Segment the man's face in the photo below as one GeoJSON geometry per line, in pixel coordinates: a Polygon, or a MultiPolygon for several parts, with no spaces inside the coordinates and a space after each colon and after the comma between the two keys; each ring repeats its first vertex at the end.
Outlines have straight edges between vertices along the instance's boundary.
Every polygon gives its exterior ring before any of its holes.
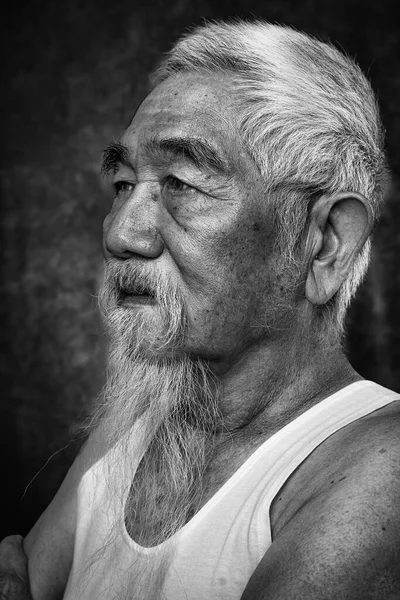
{"type": "MultiPolygon", "coordinates": [[[[237,117],[233,105],[229,78],[183,74],[167,80],[153,90],[139,108],[132,122],[106,160],[106,166],[112,166],[115,197],[113,206],[104,223],[104,256],[126,264],[140,263],[146,271],[165,275],[177,285],[184,301],[188,321],[184,352],[213,361],[224,371],[248,348],[264,339],[276,325],[282,310],[276,307],[279,295],[277,276],[273,269],[273,248],[274,238],[272,212],[264,192],[259,172],[243,146],[236,129],[237,117]]],[[[148,317],[158,309],[152,298],[132,296],[123,300],[122,305],[126,311],[148,311],[148,317]]]]}

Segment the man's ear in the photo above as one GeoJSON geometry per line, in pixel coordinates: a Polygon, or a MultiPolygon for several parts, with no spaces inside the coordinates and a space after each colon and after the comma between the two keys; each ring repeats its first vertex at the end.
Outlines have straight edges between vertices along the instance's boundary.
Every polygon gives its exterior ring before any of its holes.
{"type": "Polygon", "coordinates": [[[370,234],[373,222],[373,216],[371,208],[365,197],[358,193],[352,192],[343,192],[331,195],[324,195],[317,200],[310,211],[309,224],[305,250],[305,255],[308,267],[305,290],[306,298],[313,304],[321,305],[326,303],[337,291],[349,273],[354,261],[370,234]]]}

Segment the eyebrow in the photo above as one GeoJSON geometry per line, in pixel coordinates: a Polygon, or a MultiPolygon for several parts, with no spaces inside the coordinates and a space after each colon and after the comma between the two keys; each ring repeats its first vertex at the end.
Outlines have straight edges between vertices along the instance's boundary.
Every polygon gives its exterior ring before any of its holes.
{"type": "Polygon", "coordinates": [[[129,156],[129,149],[123,144],[119,142],[112,142],[108,144],[104,150],[101,168],[101,175],[105,176],[116,173],[120,164],[125,165],[132,168],[129,156]]]}
{"type": "Polygon", "coordinates": [[[167,155],[171,155],[178,158],[183,158],[190,161],[197,167],[201,169],[206,169],[227,175],[230,171],[226,162],[217,150],[205,140],[199,138],[174,136],[175,137],[161,138],[153,137],[145,143],[145,148],[146,152],[164,161],[167,155]]]}
{"type": "MultiPolygon", "coordinates": [[[[213,146],[203,139],[191,137],[181,137],[176,137],[161,138],[153,137],[145,143],[145,150],[148,154],[152,154],[158,160],[165,161],[166,157],[172,155],[178,158],[185,158],[201,169],[207,169],[227,175],[230,173],[227,163],[213,146]]],[[[125,165],[133,169],[129,155],[129,148],[119,141],[108,144],[104,150],[101,171],[102,176],[106,176],[117,172],[119,166],[125,165]]]]}

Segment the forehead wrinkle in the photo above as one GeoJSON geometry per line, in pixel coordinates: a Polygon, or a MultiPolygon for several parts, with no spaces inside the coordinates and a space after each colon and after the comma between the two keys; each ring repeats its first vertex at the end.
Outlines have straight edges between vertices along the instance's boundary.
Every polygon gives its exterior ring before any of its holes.
{"type": "Polygon", "coordinates": [[[230,169],[226,161],[219,151],[206,141],[198,137],[186,136],[177,136],[161,137],[153,136],[143,144],[146,154],[152,155],[157,159],[164,161],[173,157],[182,158],[190,161],[197,167],[201,169],[206,169],[226,175],[230,175],[230,169]]]}

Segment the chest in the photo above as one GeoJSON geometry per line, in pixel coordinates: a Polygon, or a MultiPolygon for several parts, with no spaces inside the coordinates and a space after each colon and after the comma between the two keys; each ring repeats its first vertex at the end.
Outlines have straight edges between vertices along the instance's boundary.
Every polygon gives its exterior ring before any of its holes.
{"type": "Polygon", "coordinates": [[[233,480],[235,475],[262,442],[264,440],[248,440],[243,443],[228,443],[222,444],[215,448],[209,460],[201,474],[192,473],[182,477],[182,485],[174,486],[161,472],[150,483],[148,475],[139,468],[130,489],[125,508],[125,522],[126,528],[131,538],[141,545],[148,547],[162,542],[188,523],[206,504],[213,500],[227,482],[233,480]],[[160,537],[160,531],[166,532],[160,537]]]}
{"type": "MultiPolygon", "coordinates": [[[[102,598],[127,600],[173,598],[177,600],[208,600],[213,597],[222,600],[239,600],[252,573],[270,544],[268,519],[259,519],[264,503],[258,505],[248,493],[252,486],[250,472],[243,478],[234,473],[234,478],[224,488],[224,482],[228,476],[222,467],[207,472],[207,481],[212,483],[206,488],[209,494],[216,489],[207,506],[202,505],[181,529],[178,536],[173,536],[168,543],[157,546],[151,540],[151,525],[144,533],[139,520],[148,518],[148,513],[139,509],[138,520],[133,520],[133,528],[128,531],[135,543],[131,542],[121,530],[121,506],[119,498],[112,498],[107,505],[115,518],[115,535],[109,530],[110,518],[104,509],[105,501],[104,496],[96,495],[96,505],[91,507],[92,520],[87,523],[87,534],[79,527],[81,534],[85,535],[85,553],[101,556],[101,564],[90,579],[85,598],[102,598]],[[117,592],[110,594],[110,589],[117,592]]],[[[172,507],[167,501],[159,506],[173,513],[172,507]]],[[[89,479],[90,493],[98,478],[89,479]]],[[[126,518],[130,518],[128,511],[129,502],[126,502],[126,518]]],[[[80,555],[76,565],[83,564],[80,555]]],[[[76,598],[75,593],[67,598],[76,598]]],[[[154,524],[158,525],[156,514],[154,524]]],[[[72,590],[76,590],[71,581],[72,590]]]]}

